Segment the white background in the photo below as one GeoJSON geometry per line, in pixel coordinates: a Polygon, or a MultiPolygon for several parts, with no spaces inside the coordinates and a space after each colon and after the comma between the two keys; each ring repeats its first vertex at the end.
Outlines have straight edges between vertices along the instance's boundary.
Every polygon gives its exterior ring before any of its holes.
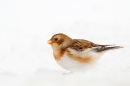
{"type": "Polygon", "coordinates": [[[130,46],[130,30],[129,32],[130,26],[130,0],[0,0],[0,86],[96,86],[130,86],[130,54],[129,50],[130,46]],[[53,57],[51,47],[47,44],[47,40],[51,38],[51,36],[59,32],[64,33],[68,35],[73,38],[79,38],[86,39],[99,44],[114,44],[123,46],[124,48],[107,52],[105,55],[103,55],[96,66],[85,73],[84,74],[76,73],[69,75],[61,75],[68,72],[60,67],[55,61],[53,57]]]}

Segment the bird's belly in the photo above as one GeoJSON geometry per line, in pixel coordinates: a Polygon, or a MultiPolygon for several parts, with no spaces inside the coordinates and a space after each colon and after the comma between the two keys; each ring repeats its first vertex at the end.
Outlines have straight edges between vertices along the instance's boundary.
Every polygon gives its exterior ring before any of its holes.
{"type": "Polygon", "coordinates": [[[81,62],[72,58],[71,58],[66,55],[64,55],[61,59],[57,61],[58,64],[65,69],[73,72],[84,72],[88,69],[91,68],[95,63],[96,65],[96,63],[98,59],[98,57],[91,57],[92,60],[84,62],[81,61],[81,62]]]}

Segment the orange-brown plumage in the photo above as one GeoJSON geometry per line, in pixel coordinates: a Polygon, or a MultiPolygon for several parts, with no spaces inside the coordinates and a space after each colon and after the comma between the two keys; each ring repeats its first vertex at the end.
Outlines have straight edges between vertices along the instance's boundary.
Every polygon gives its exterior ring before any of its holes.
{"type": "Polygon", "coordinates": [[[68,48],[66,51],[66,53],[68,56],[69,57],[72,59],[77,61],[78,62],[82,63],[83,64],[87,64],[85,63],[89,64],[93,62],[93,57],[91,55],[83,56],[73,54],[71,51],[70,52],[68,48]],[[83,57],[84,57],[84,58],[83,59],[83,57]]]}
{"type": "Polygon", "coordinates": [[[61,59],[64,54],[65,50],[60,50],[59,49],[58,54],[53,54],[55,59],[56,61],[57,59],[57,61],[61,59]]]}
{"type": "Polygon", "coordinates": [[[87,40],[81,39],[73,39],[66,35],[62,33],[58,33],[58,34],[53,35],[49,41],[48,42],[51,46],[53,50],[53,54],[55,59],[60,66],[66,69],[74,72],[79,71],[80,71],[84,70],[88,68],[88,66],[90,66],[96,63],[100,56],[105,52],[109,50],[121,48],[120,46],[104,45],[99,45],[94,43],[87,40]]]}

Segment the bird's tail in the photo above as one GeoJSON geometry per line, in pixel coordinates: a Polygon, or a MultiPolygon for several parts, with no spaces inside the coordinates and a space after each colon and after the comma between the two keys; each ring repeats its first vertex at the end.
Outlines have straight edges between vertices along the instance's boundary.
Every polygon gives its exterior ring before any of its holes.
{"type": "Polygon", "coordinates": [[[108,45],[98,45],[97,49],[96,47],[95,50],[97,52],[103,52],[104,51],[116,49],[123,48],[122,46],[118,46],[108,45]]]}

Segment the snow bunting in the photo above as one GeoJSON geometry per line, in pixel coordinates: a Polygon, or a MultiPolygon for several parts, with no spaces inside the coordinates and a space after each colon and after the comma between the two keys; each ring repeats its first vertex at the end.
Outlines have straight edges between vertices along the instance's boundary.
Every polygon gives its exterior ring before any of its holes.
{"type": "Polygon", "coordinates": [[[96,44],[87,40],[81,39],[73,39],[66,35],[62,33],[58,33],[58,34],[53,35],[51,39],[49,41],[48,39],[48,44],[50,44],[53,50],[53,54],[56,61],[59,65],[65,69],[70,71],[73,72],[83,72],[95,64],[101,56],[102,55],[107,51],[115,49],[122,48],[121,46],[106,45],[102,45],[96,44]]]}

